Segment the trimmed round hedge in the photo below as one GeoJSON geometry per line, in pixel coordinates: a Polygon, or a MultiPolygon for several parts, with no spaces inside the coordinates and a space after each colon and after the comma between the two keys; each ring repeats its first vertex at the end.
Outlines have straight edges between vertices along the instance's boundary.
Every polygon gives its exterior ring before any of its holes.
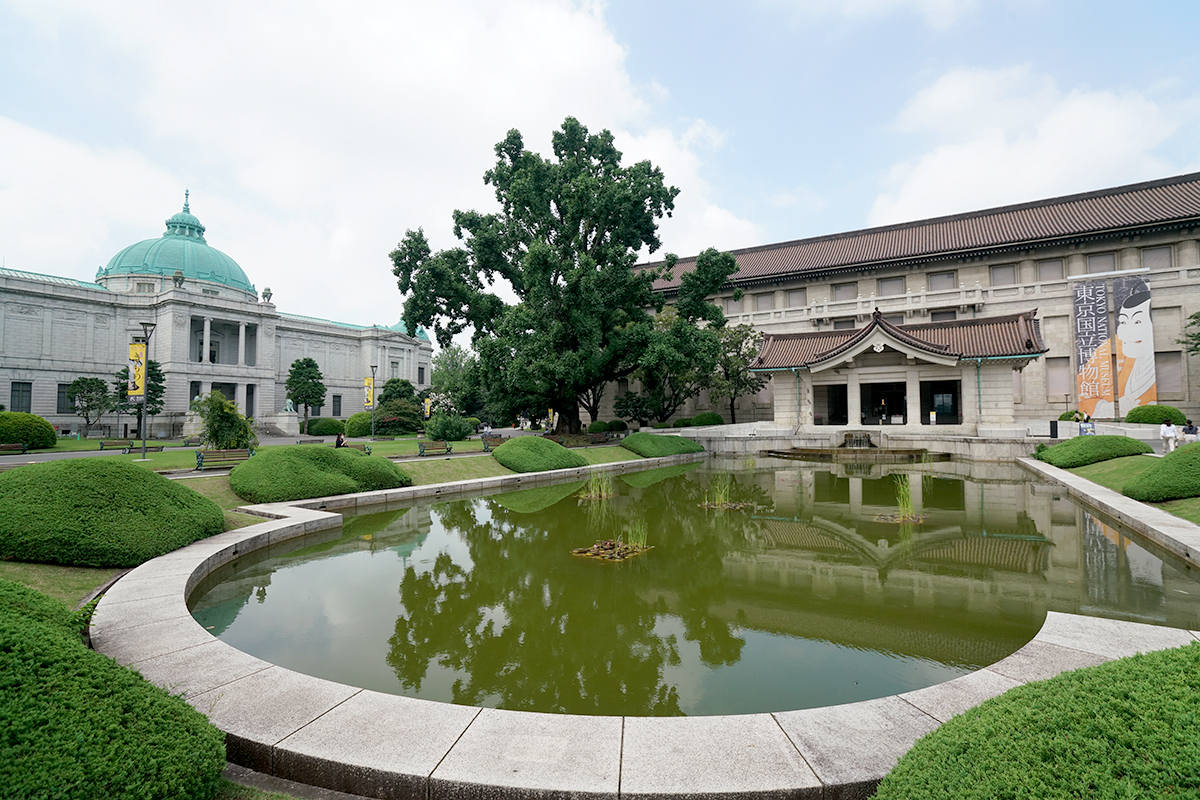
{"type": "Polygon", "coordinates": [[[599,433],[604,433],[610,430],[608,423],[598,420],[590,423],[587,429],[588,434],[599,433]]]}
{"type": "Polygon", "coordinates": [[[572,451],[554,441],[538,436],[519,436],[508,439],[492,451],[492,456],[503,466],[515,472],[537,472],[586,466],[590,463],[580,454],[572,451]]]}
{"type": "Polygon", "coordinates": [[[381,456],[368,456],[359,450],[318,445],[276,447],[261,451],[252,458],[236,466],[230,473],[230,487],[239,497],[254,503],[280,502],[411,486],[412,478],[395,463],[381,456]]]}
{"type": "Polygon", "coordinates": [[[40,416],[23,412],[0,412],[0,443],[19,443],[27,445],[31,449],[53,448],[57,443],[57,434],[51,424],[40,416]]]}
{"type": "Polygon", "coordinates": [[[216,503],[184,486],[129,463],[107,457],[55,461],[30,465],[0,473],[0,558],[78,566],[105,567],[131,567],[224,530],[223,512],[216,503]]]}
{"type": "Polygon", "coordinates": [[[1200,496],[1200,442],[1182,446],[1158,460],[1150,467],[1135,477],[1122,488],[1123,495],[1144,502],[1159,502],[1200,496]]]}
{"type": "Polygon", "coordinates": [[[16,798],[94,798],[98,800],[208,800],[216,795],[225,765],[224,734],[184,700],[147,682],[139,674],[84,646],[78,624],[63,603],[13,582],[0,580],[0,645],[4,678],[0,683],[0,794],[16,798]]]}
{"type": "Polygon", "coordinates": [[[340,433],[344,433],[344,425],[340,420],[330,417],[321,417],[309,419],[307,431],[308,435],[319,436],[332,436],[340,433]]]}
{"type": "Polygon", "coordinates": [[[1046,448],[1035,454],[1036,458],[1059,468],[1068,469],[1121,457],[1153,452],[1152,448],[1144,442],[1128,437],[1116,435],[1098,435],[1094,436],[1078,436],[1056,445],[1046,448]]]}
{"type": "Polygon", "coordinates": [[[1059,675],[1052,679],[1015,688],[955,717],[918,741],[881,783],[875,796],[876,800],[946,800],[964,798],[1100,798],[1197,797],[1200,793],[1200,727],[1197,723],[1197,700],[1200,695],[1200,643],[1180,648],[1139,655],[1059,675]]]}
{"type": "Polygon", "coordinates": [[[1185,415],[1176,408],[1164,405],[1145,405],[1132,408],[1125,416],[1125,422],[1133,424],[1161,424],[1164,419],[1169,419],[1176,425],[1183,425],[1187,422],[1185,415]]]}
{"type": "Polygon", "coordinates": [[[622,439],[621,446],[645,458],[660,457],[688,453],[702,452],[704,448],[699,444],[687,438],[675,436],[658,435],[639,431],[622,439]]]}
{"type": "Polygon", "coordinates": [[[344,428],[344,432],[347,437],[356,438],[367,437],[371,436],[371,411],[358,412],[350,416],[346,422],[344,428]]]}
{"type": "Polygon", "coordinates": [[[692,420],[693,426],[699,427],[706,426],[723,425],[724,421],[720,414],[711,411],[707,411],[696,415],[692,420]]]}

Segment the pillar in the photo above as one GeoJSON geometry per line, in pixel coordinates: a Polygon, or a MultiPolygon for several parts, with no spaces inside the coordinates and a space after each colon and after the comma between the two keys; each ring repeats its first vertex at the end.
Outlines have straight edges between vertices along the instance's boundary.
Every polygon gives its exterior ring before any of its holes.
{"type": "Polygon", "coordinates": [[[911,367],[906,370],[906,425],[918,426],[922,424],[920,397],[919,374],[916,367],[911,367]]]}
{"type": "Polygon", "coordinates": [[[246,332],[246,322],[239,322],[238,343],[238,351],[237,366],[245,366],[246,332]]]}
{"type": "MultiPolygon", "coordinates": [[[[204,323],[200,363],[210,363],[209,358],[211,335],[211,326],[212,318],[207,316],[203,318],[204,323]]],[[[209,393],[205,392],[206,396],[209,393]]]]}
{"type": "Polygon", "coordinates": [[[814,396],[812,376],[808,370],[803,370],[798,373],[797,389],[799,393],[799,418],[798,422],[800,426],[813,426],[815,423],[814,396]]]}
{"type": "Polygon", "coordinates": [[[857,427],[862,426],[862,415],[859,377],[852,364],[848,364],[847,389],[848,426],[857,427]]]}
{"type": "Polygon", "coordinates": [[[240,412],[244,415],[246,414],[246,384],[242,383],[237,383],[235,386],[235,404],[240,412]]]}

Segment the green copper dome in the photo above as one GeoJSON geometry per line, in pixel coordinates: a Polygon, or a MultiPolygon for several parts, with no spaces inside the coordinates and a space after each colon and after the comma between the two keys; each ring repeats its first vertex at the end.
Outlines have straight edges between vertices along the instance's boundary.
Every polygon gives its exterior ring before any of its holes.
{"type": "Polygon", "coordinates": [[[124,248],[97,272],[97,282],[105,283],[107,279],[122,275],[147,275],[171,277],[179,270],[186,281],[205,281],[224,285],[245,292],[256,299],[255,288],[239,265],[226,254],[208,245],[204,237],[205,228],[190,211],[186,192],[183,210],[166,221],[166,231],[160,238],[142,241],[124,248]]]}
{"type": "MultiPolygon", "coordinates": [[[[389,327],[390,330],[408,335],[406,323],[402,319],[396,324],[389,327]]],[[[422,327],[418,326],[416,331],[415,338],[422,341],[430,342],[428,334],[422,327]]]]}

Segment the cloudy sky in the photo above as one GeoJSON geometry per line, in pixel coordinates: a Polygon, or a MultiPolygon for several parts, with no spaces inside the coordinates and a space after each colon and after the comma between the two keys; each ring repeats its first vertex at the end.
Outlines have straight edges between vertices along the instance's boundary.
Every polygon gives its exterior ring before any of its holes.
{"type": "Polygon", "coordinates": [[[662,224],[664,250],[687,256],[709,246],[733,249],[1084,191],[1200,170],[1200,5],[1192,0],[805,0],[679,1],[442,0],[438,3],[283,0],[191,3],[61,0],[0,0],[0,258],[8,268],[89,280],[123,246],[162,234],[164,220],[181,208],[185,187],[210,244],[237,259],[259,290],[269,286],[281,311],[364,324],[395,324],[403,304],[387,256],[408,229],[423,228],[435,248],[452,246],[452,209],[492,210],[495,200],[480,178],[494,161],[493,145],[517,127],[530,148],[549,154],[549,134],[570,114],[593,130],[611,129],[628,161],[651,159],[681,191],[674,217],[662,224]]]}

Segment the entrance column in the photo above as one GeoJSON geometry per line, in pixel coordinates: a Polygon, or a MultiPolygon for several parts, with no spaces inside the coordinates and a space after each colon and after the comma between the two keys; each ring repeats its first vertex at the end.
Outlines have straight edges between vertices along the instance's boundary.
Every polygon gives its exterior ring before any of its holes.
{"type": "Polygon", "coordinates": [[[212,381],[201,381],[201,393],[203,397],[207,397],[211,393],[213,389],[212,381]]]}
{"type": "Polygon", "coordinates": [[[852,364],[848,366],[849,370],[847,378],[847,403],[848,415],[847,424],[852,427],[862,426],[861,399],[859,377],[852,364]]]}
{"type": "Polygon", "coordinates": [[[238,355],[237,366],[245,366],[246,322],[239,322],[238,345],[238,355]]]}
{"type": "Polygon", "coordinates": [[[924,422],[920,417],[921,411],[919,377],[916,367],[910,367],[906,372],[906,425],[919,425],[924,422]]]}
{"type": "Polygon", "coordinates": [[[212,318],[207,316],[203,318],[204,324],[200,363],[211,363],[209,360],[211,332],[211,326],[212,318]]]}
{"type": "Polygon", "coordinates": [[[246,384],[238,383],[235,386],[235,404],[240,412],[245,416],[245,402],[246,398],[245,394],[246,384]]]}
{"type": "Polygon", "coordinates": [[[798,425],[803,426],[811,426],[815,425],[814,396],[812,374],[807,370],[798,372],[797,389],[799,396],[799,416],[798,425]]]}

